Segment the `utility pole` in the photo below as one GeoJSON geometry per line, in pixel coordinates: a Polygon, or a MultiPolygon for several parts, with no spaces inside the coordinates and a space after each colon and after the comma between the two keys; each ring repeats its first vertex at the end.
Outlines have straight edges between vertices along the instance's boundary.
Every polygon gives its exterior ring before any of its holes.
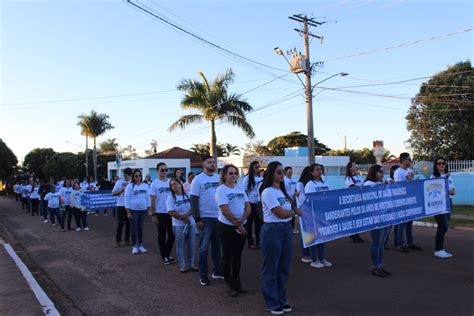
{"type": "Polygon", "coordinates": [[[307,121],[308,153],[308,165],[315,164],[315,153],[314,130],[313,114],[312,97],[313,97],[312,93],[313,89],[311,83],[312,67],[310,62],[309,45],[309,36],[317,38],[323,41],[323,37],[317,36],[309,32],[309,26],[316,27],[324,23],[322,22],[318,22],[311,18],[309,18],[305,15],[298,14],[289,17],[289,19],[302,23],[303,23],[303,29],[293,29],[296,31],[304,38],[304,58],[300,61],[305,63],[301,67],[305,75],[305,81],[306,107],[307,121]]]}

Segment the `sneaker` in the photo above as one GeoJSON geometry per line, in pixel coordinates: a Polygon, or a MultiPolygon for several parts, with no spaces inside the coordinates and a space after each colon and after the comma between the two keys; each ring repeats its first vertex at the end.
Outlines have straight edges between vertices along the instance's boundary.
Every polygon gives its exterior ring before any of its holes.
{"type": "Polygon", "coordinates": [[[422,248],[416,245],[412,245],[407,247],[411,250],[424,250],[422,248]]]}
{"type": "Polygon", "coordinates": [[[237,297],[238,295],[238,293],[233,287],[229,286],[228,287],[226,292],[229,297],[237,297]]]}
{"type": "Polygon", "coordinates": [[[301,261],[304,263],[311,263],[311,259],[309,257],[305,256],[301,258],[301,261]]]}
{"type": "Polygon", "coordinates": [[[174,257],[170,256],[168,258],[171,263],[175,263],[176,261],[176,259],[174,257]]]}
{"type": "Polygon", "coordinates": [[[210,276],[214,279],[224,279],[224,275],[223,277],[220,273],[214,273],[210,276]]]}
{"type": "Polygon", "coordinates": [[[293,234],[298,234],[301,232],[297,229],[293,229],[293,234]]]}
{"type": "Polygon", "coordinates": [[[372,274],[378,277],[387,277],[387,273],[386,275],[380,268],[374,267],[373,267],[371,271],[372,274]]]}
{"type": "Polygon", "coordinates": [[[106,213],[104,213],[103,216],[108,216],[108,214],[106,213]]]}
{"type": "Polygon", "coordinates": [[[170,258],[167,257],[163,258],[163,264],[166,265],[170,265],[172,262],[168,259],[170,258]]]}
{"type": "Polygon", "coordinates": [[[324,268],[324,264],[321,261],[317,260],[313,262],[311,262],[310,266],[316,268],[324,268]]]}
{"type": "Polygon", "coordinates": [[[82,230],[87,231],[91,230],[87,227],[86,227],[82,230]]]}
{"type": "Polygon", "coordinates": [[[291,312],[292,311],[292,307],[288,304],[286,304],[282,306],[281,307],[285,313],[291,312]]]}
{"type": "Polygon", "coordinates": [[[48,220],[46,219],[42,222],[44,223],[48,223],[48,220]]]}
{"type": "Polygon", "coordinates": [[[196,272],[200,270],[197,268],[198,267],[192,266],[188,269],[192,272],[196,272]]]}
{"type": "Polygon", "coordinates": [[[139,253],[138,247],[132,247],[132,255],[140,254],[139,253]]]}
{"type": "Polygon", "coordinates": [[[200,285],[203,286],[207,286],[209,285],[209,281],[207,276],[201,276],[200,279],[200,285]]]}
{"type": "Polygon", "coordinates": [[[280,315],[284,314],[284,309],[283,311],[282,307],[276,307],[278,308],[271,309],[270,312],[271,314],[276,315],[280,315]]]}
{"type": "Polygon", "coordinates": [[[401,246],[396,248],[397,250],[397,251],[405,253],[409,253],[410,252],[406,246],[401,246]]]}
{"type": "Polygon", "coordinates": [[[144,245],[140,245],[138,248],[139,252],[144,254],[148,252],[143,246],[144,245]]]}
{"type": "Polygon", "coordinates": [[[441,251],[436,251],[434,252],[434,256],[438,258],[445,259],[449,258],[449,256],[444,252],[442,251],[444,250],[439,250],[441,251]]]}
{"type": "Polygon", "coordinates": [[[454,256],[450,253],[449,253],[443,249],[440,251],[445,252],[443,253],[449,257],[451,257],[454,256]]]}
{"type": "Polygon", "coordinates": [[[187,273],[188,271],[188,269],[184,268],[180,268],[180,272],[183,273],[187,273]]]}
{"type": "Polygon", "coordinates": [[[391,272],[390,272],[384,268],[382,267],[380,267],[381,271],[387,275],[391,275],[391,272]]]}
{"type": "Polygon", "coordinates": [[[82,230],[82,229],[78,227],[79,228],[76,228],[77,233],[78,232],[82,230]]]}
{"type": "Polygon", "coordinates": [[[331,267],[332,265],[333,264],[325,259],[324,259],[320,262],[326,267],[331,267]]]}
{"type": "Polygon", "coordinates": [[[62,232],[66,232],[66,229],[62,229],[62,232]]]}
{"type": "Polygon", "coordinates": [[[52,226],[56,226],[56,223],[53,223],[52,226]]]}

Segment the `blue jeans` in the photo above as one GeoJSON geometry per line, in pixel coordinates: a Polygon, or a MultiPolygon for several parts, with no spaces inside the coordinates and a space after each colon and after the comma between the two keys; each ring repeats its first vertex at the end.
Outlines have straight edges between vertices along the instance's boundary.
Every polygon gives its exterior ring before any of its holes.
{"type": "Polygon", "coordinates": [[[208,272],[208,261],[207,263],[209,245],[211,242],[212,250],[211,255],[213,263],[213,271],[216,275],[221,273],[220,268],[221,251],[220,250],[220,241],[218,233],[218,222],[217,218],[201,218],[202,223],[203,221],[204,227],[200,232],[199,255],[199,270],[201,276],[207,276],[208,272]]]}
{"type": "Polygon", "coordinates": [[[132,215],[131,224],[131,234],[132,244],[134,247],[138,247],[143,245],[143,234],[144,220],[146,212],[146,210],[131,210],[132,215]]]}
{"type": "Polygon", "coordinates": [[[396,247],[406,246],[410,246],[414,245],[413,238],[413,221],[410,221],[397,225],[397,242],[396,247]],[[405,241],[404,236],[404,232],[406,232],[406,243],[405,241]]]}
{"type": "Polygon", "coordinates": [[[190,225],[186,234],[182,233],[185,226],[173,226],[173,231],[175,236],[176,248],[176,252],[179,266],[182,270],[188,267],[190,268],[195,266],[195,251],[196,229],[196,225],[194,224],[190,225]],[[185,258],[185,257],[185,246],[187,249],[188,265],[185,258]]]}
{"type": "Polygon", "coordinates": [[[281,306],[287,304],[286,285],[288,279],[292,254],[292,246],[293,234],[290,220],[289,222],[268,223],[264,223],[261,229],[260,239],[261,241],[261,251],[263,259],[263,263],[261,280],[262,292],[267,309],[273,309],[281,306]]]}
{"type": "Polygon", "coordinates": [[[372,262],[372,266],[375,267],[381,267],[383,266],[383,262],[384,244],[386,238],[389,231],[389,227],[384,227],[386,228],[375,229],[371,231],[370,232],[372,240],[370,250],[372,262]]]}
{"type": "Polygon", "coordinates": [[[47,202],[48,201],[40,200],[40,214],[46,221],[48,218],[48,211],[47,202]]]}
{"type": "Polygon", "coordinates": [[[61,222],[61,215],[62,211],[58,208],[49,208],[48,206],[49,216],[50,214],[50,219],[52,224],[55,224],[55,218],[58,222],[59,225],[61,222]]]}
{"type": "Polygon", "coordinates": [[[320,260],[321,261],[325,259],[325,243],[321,243],[310,247],[308,248],[309,250],[310,256],[312,261],[315,262],[316,260],[320,260]]]}

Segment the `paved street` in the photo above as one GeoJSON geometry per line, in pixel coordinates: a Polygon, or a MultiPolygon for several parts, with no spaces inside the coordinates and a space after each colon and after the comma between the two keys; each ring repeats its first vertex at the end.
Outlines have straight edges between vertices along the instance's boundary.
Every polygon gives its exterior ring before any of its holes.
{"type": "MultiPolygon", "coordinates": [[[[152,315],[266,315],[260,290],[259,274],[261,265],[260,253],[255,250],[244,249],[241,282],[249,290],[248,294],[233,298],[226,297],[223,281],[215,281],[208,287],[200,287],[196,273],[181,274],[176,265],[164,266],[158,256],[157,235],[155,227],[149,221],[145,227],[145,245],[151,253],[132,257],[129,247],[114,248],[114,234],[116,222],[109,216],[89,217],[91,232],[61,232],[59,228],[44,223],[39,218],[28,215],[11,199],[0,196],[0,236],[14,248],[63,315],[152,315]]],[[[433,258],[435,229],[415,227],[415,239],[424,251],[405,254],[391,250],[386,252],[385,265],[394,274],[387,278],[377,278],[369,274],[369,243],[351,244],[347,238],[329,243],[327,247],[327,257],[335,266],[318,270],[300,262],[298,239],[294,240],[294,253],[288,290],[290,303],[294,306],[294,315],[448,315],[472,315],[474,311],[474,231],[449,230],[445,248],[454,254],[454,259],[442,260],[433,258]]],[[[12,300],[7,310],[3,294],[1,298],[0,315],[14,315],[11,304],[19,304],[18,300],[12,300]]],[[[0,294],[7,293],[9,273],[0,273],[0,294]]],[[[0,271],[12,271],[12,267],[4,268],[3,260],[7,256],[1,255],[0,271]]],[[[32,304],[30,295],[25,294],[22,304],[32,304]]],[[[363,234],[364,239],[369,240],[369,235],[363,234]]]]}

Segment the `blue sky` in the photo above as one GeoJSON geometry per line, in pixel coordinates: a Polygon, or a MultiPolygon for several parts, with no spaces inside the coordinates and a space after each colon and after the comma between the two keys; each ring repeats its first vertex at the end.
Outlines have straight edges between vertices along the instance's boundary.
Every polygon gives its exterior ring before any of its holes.
{"type": "MultiPolygon", "coordinates": [[[[193,126],[184,131],[169,133],[166,128],[183,113],[179,105],[182,93],[175,89],[182,78],[195,78],[200,70],[210,79],[231,66],[237,77],[230,91],[242,93],[285,73],[278,70],[256,67],[205,47],[119,0],[85,1],[24,1],[2,0],[1,5],[1,65],[0,136],[21,160],[34,147],[51,147],[58,151],[79,151],[79,147],[66,141],[82,146],[84,141],[76,124],[78,115],[93,110],[108,114],[115,129],[98,139],[116,138],[121,146],[133,145],[140,152],[148,149],[151,139],[158,139],[160,151],[175,146],[189,148],[192,144],[209,142],[209,132],[204,125],[193,126]],[[56,101],[95,98],[78,101],[56,101]]],[[[398,48],[344,59],[336,58],[457,31],[472,28],[473,14],[472,1],[360,0],[302,1],[173,1],[141,0],[142,4],[164,15],[205,38],[235,52],[274,67],[288,69],[284,60],[273,52],[274,47],[303,49],[303,41],[293,29],[298,24],[288,19],[289,14],[304,13],[329,22],[311,31],[326,38],[322,45],[316,40],[311,41],[311,62],[326,61],[318,70],[312,82],[323,80],[330,74],[346,71],[350,76],[332,78],[320,86],[331,88],[355,86],[425,77],[443,70],[450,65],[473,57],[473,31],[398,48]]],[[[383,139],[387,149],[396,154],[406,150],[404,142],[409,137],[404,118],[412,97],[416,94],[423,79],[401,84],[346,88],[350,90],[393,96],[385,97],[317,89],[314,103],[315,136],[331,148],[340,149],[343,145],[343,138],[346,134],[349,148],[371,147],[372,140],[383,139]]],[[[294,74],[288,74],[284,80],[277,80],[244,96],[254,109],[273,104],[248,116],[259,140],[266,140],[293,131],[306,132],[305,101],[302,95],[280,103],[284,96],[297,91],[301,86],[294,74]]],[[[241,146],[250,141],[236,128],[218,124],[218,141],[241,146]]]]}

